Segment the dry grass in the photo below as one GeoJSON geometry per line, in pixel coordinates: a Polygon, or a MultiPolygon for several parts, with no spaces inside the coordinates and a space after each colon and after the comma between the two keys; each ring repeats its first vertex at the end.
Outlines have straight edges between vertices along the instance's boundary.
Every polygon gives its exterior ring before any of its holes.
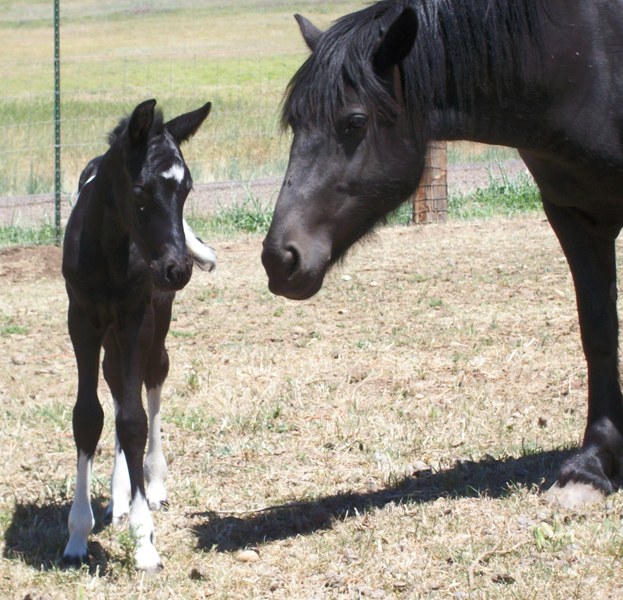
{"type": "MultiPolygon", "coordinates": [[[[623,591],[621,574],[623,500],[618,494],[579,513],[560,512],[540,503],[539,490],[581,435],[585,418],[585,365],[580,351],[571,279],[553,233],[539,217],[517,219],[383,230],[369,243],[357,249],[314,299],[299,304],[269,295],[259,260],[261,237],[215,240],[221,264],[215,277],[198,272],[179,297],[169,345],[173,367],[168,384],[163,431],[170,468],[170,511],[156,515],[157,545],[166,564],[163,573],[148,578],[130,568],[128,535],[100,526],[91,539],[95,573],[58,571],[55,565],[62,551],[75,469],[70,417],[76,386],[75,368],[64,322],[66,302],[54,247],[0,251],[1,298],[0,439],[0,598],[279,598],[617,598],[623,591]]],[[[100,518],[107,499],[112,443],[112,408],[108,391],[101,387],[107,422],[96,464],[95,505],[100,518]]]]}

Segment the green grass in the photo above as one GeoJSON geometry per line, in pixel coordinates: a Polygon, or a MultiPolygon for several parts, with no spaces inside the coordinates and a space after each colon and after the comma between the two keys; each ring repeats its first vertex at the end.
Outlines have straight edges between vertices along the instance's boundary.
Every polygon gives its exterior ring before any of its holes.
{"type": "MultiPolygon", "coordinates": [[[[362,7],[361,1],[300,0],[295,3],[282,0],[244,0],[234,3],[221,0],[184,0],[174,3],[164,0],[137,5],[129,0],[95,3],[84,0],[63,0],[61,8],[61,53],[62,187],[65,194],[74,192],[79,174],[88,160],[106,149],[106,136],[119,119],[145,98],[155,97],[169,118],[212,100],[213,113],[184,153],[198,182],[282,175],[291,140],[278,129],[280,103],[286,84],[308,54],[291,14],[301,11],[323,29],[339,16],[362,7]]],[[[0,196],[51,192],[54,181],[53,137],[53,33],[52,4],[38,0],[19,3],[0,0],[0,34],[7,52],[0,54],[0,130],[6,150],[0,150],[0,196]]],[[[449,161],[498,160],[516,156],[515,151],[462,142],[450,145],[449,161]]]]}
{"type": "Polygon", "coordinates": [[[466,195],[461,194],[449,197],[448,210],[450,216],[459,219],[482,218],[494,216],[504,216],[509,217],[525,213],[541,210],[542,206],[539,192],[533,181],[524,175],[512,180],[505,175],[500,181],[491,177],[488,187],[479,189],[466,195]]]}
{"type": "MultiPolygon", "coordinates": [[[[279,104],[287,82],[308,54],[291,14],[302,10],[323,27],[342,14],[358,7],[357,2],[305,0],[296,3],[249,0],[238,2],[184,0],[176,4],[161,0],[138,7],[128,0],[89,4],[86,0],[66,0],[61,5],[61,71],[62,183],[65,194],[74,191],[79,173],[89,159],[105,150],[107,134],[121,117],[146,98],[155,97],[168,118],[211,100],[214,112],[186,151],[188,161],[199,175],[196,182],[274,175],[282,171],[289,140],[278,131],[279,104]]],[[[25,194],[53,189],[53,59],[52,4],[40,2],[16,3],[0,0],[0,30],[5,48],[11,49],[0,56],[0,132],[9,151],[0,153],[0,195],[25,194]]]]}
{"type": "Polygon", "coordinates": [[[9,225],[11,226],[0,227],[0,247],[5,247],[17,245],[47,245],[55,242],[56,229],[53,225],[47,222],[43,222],[38,225],[31,226],[9,225]]]}

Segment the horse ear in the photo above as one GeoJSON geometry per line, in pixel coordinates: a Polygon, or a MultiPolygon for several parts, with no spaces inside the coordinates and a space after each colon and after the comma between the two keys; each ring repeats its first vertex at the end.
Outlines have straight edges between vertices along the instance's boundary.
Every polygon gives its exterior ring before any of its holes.
{"type": "Polygon", "coordinates": [[[418,21],[416,13],[412,8],[407,7],[402,12],[391,25],[383,37],[377,50],[374,55],[373,64],[377,72],[383,72],[397,65],[408,55],[412,48],[416,38],[418,27],[418,21]]]}
{"type": "Polygon", "coordinates": [[[322,33],[322,31],[314,25],[307,19],[299,14],[295,14],[294,16],[299,26],[302,35],[307,45],[312,52],[313,52],[322,33]]]}
{"type": "Polygon", "coordinates": [[[172,136],[178,145],[190,139],[196,132],[207,117],[211,109],[211,103],[209,102],[200,108],[185,114],[179,116],[171,120],[165,124],[165,128],[172,136]]]}
{"type": "Polygon", "coordinates": [[[154,110],[156,103],[156,99],[152,99],[143,102],[135,108],[130,118],[128,125],[128,131],[130,140],[132,144],[138,143],[146,140],[154,118],[154,110]]]}

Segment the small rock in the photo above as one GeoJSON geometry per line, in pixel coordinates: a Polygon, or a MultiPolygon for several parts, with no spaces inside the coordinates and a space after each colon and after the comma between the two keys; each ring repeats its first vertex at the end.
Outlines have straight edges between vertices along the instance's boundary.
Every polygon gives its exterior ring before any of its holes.
{"type": "Polygon", "coordinates": [[[237,553],[235,557],[237,561],[245,563],[250,563],[259,561],[259,554],[257,550],[251,549],[246,549],[237,553]]]}

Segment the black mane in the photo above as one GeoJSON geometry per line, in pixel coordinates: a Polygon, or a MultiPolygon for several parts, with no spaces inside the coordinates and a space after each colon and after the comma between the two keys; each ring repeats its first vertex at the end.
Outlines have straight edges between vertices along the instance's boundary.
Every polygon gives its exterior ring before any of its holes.
{"type": "MultiPolygon", "coordinates": [[[[528,38],[533,45],[538,45],[538,33],[536,24],[537,0],[382,0],[362,10],[342,17],[322,34],[314,51],[290,81],[285,95],[282,112],[282,126],[303,117],[318,122],[333,120],[337,110],[344,102],[346,84],[356,89],[360,99],[367,106],[374,107],[378,114],[391,119],[397,112],[393,98],[372,70],[372,58],[383,33],[405,8],[409,7],[417,13],[419,25],[415,46],[403,64],[403,77],[408,106],[420,108],[419,115],[432,107],[464,109],[473,103],[478,93],[493,81],[500,92],[508,88],[521,72],[524,55],[521,43],[528,38]]],[[[412,119],[419,122],[418,113],[412,113],[412,119]]]]}
{"type": "MultiPolygon", "coordinates": [[[[109,145],[112,145],[118,137],[126,128],[131,117],[129,115],[120,119],[118,124],[108,135],[108,141],[109,145]]],[[[162,111],[157,108],[154,112],[154,118],[150,130],[150,136],[159,134],[164,130],[164,120],[162,111]]]]}

